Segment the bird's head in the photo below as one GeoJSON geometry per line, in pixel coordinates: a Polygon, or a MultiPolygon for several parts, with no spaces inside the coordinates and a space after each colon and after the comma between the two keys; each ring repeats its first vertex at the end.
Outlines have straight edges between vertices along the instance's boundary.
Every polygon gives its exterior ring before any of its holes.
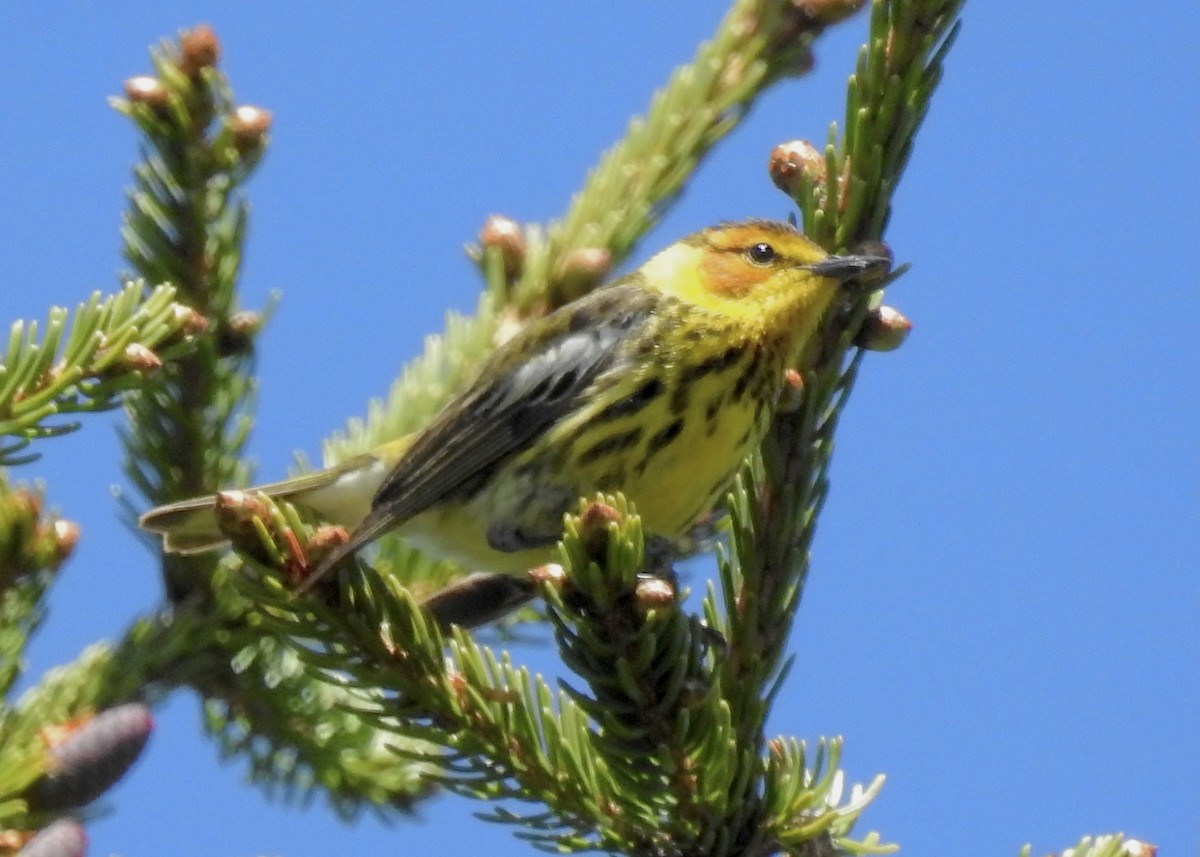
{"type": "Polygon", "coordinates": [[[789,224],[769,221],[751,221],[713,226],[682,240],[657,254],[640,269],[644,285],[699,307],[738,319],[779,319],[799,313],[818,316],[827,308],[843,284],[887,269],[888,259],[870,256],[831,256],[789,224]]]}

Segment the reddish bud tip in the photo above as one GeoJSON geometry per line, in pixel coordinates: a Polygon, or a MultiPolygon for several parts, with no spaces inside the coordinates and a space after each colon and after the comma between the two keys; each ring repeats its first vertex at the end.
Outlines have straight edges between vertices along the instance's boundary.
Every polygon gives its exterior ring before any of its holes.
{"type": "MultiPolygon", "coordinates": [[[[349,531],[344,527],[336,525],[323,525],[316,528],[311,534],[303,551],[303,562],[298,555],[296,561],[287,565],[285,571],[294,584],[304,587],[313,573],[331,553],[349,540],[349,531]]],[[[332,579],[328,576],[323,580],[327,581],[332,579]]]]}
{"type": "Polygon", "coordinates": [[[783,373],[784,385],[777,407],[779,413],[793,413],[802,405],[805,386],[802,374],[794,368],[788,368],[783,373]]]}
{"type": "Polygon", "coordinates": [[[121,364],[134,371],[147,372],[161,368],[163,362],[154,351],[139,343],[132,343],[126,346],[122,354],[121,364]]]}
{"type": "Polygon", "coordinates": [[[526,253],[526,243],[522,229],[516,221],[503,215],[491,215],[486,219],[478,237],[479,242],[485,250],[493,248],[501,254],[506,276],[513,278],[519,276],[524,264],[526,253]]]}
{"type": "Polygon", "coordinates": [[[863,324],[855,338],[855,344],[866,350],[885,352],[897,349],[905,342],[913,326],[911,321],[896,309],[885,305],[870,311],[864,320],[863,324]]]}
{"type": "Polygon", "coordinates": [[[612,252],[606,248],[598,247],[579,247],[568,252],[559,264],[559,280],[572,294],[589,290],[602,281],[612,269],[612,252]]]}
{"type": "Polygon", "coordinates": [[[254,524],[255,520],[269,520],[272,509],[254,493],[238,490],[219,491],[215,496],[215,514],[222,530],[236,542],[243,542],[253,538],[257,539],[257,531],[254,524]]]}
{"type": "Polygon", "coordinates": [[[315,555],[326,555],[349,540],[349,532],[345,527],[334,525],[323,525],[315,528],[307,543],[310,559],[315,555]]]}
{"type": "Polygon", "coordinates": [[[261,313],[256,311],[244,310],[235,313],[228,318],[228,325],[231,330],[241,335],[252,336],[261,330],[264,321],[261,313]]]}
{"type": "Polygon", "coordinates": [[[195,335],[205,332],[208,327],[208,321],[204,316],[192,308],[182,304],[176,304],[172,311],[173,321],[179,325],[178,329],[185,335],[195,335]]]}
{"type": "Polygon", "coordinates": [[[61,564],[72,554],[79,540],[81,531],[79,525],[73,522],[60,519],[53,522],[51,531],[54,545],[55,565],[61,564]]]}
{"type": "Polygon", "coordinates": [[[218,327],[217,342],[218,353],[222,356],[240,355],[252,351],[254,338],[261,329],[264,321],[261,313],[246,310],[235,313],[228,318],[224,324],[218,327]]]}
{"type": "Polygon", "coordinates": [[[220,59],[220,44],[215,32],[208,24],[201,24],[183,34],[181,38],[179,68],[190,77],[194,77],[204,68],[216,66],[220,59]]]}
{"type": "Polygon", "coordinates": [[[614,507],[599,501],[593,501],[586,506],[581,514],[579,526],[580,540],[589,558],[597,562],[602,562],[606,559],[609,531],[612,526],[621,522],[622,516],[614,507]]]}
{"type": "Polygon", "coordinates": [[[826,180],[826,164],[824,155],[809,142],[802,140],[794,140],[777,145],[772,151],[769,159],[768,170],[774,184],[781,190],[791,196],[796,197],[806,187],[820,187],[826,180]]]}
{"type": "Polygon", "coordinates": [[[165,106],[168,100],[167,90],[158,78],[143,75],[129,78],[124,83],[124,91],[129,102],[145,104],[156,109],[165,106]]]}
{"type": "Polygon", "coordinates": [[[536,583],[545,583],[561,589],[567,578],[565,570],[562,565],[555,563],[548,563],[534,568],[529,571],[529,577],[536,583]]]}
{"type": "Polygon", "coordinates": [[[249,105],[242,105],[235,108],[229,121],[235,145],[242,152],[248,151],[261,146],[270,130],[274,115],[269,110],[249,105]]]}
{"type": "Polygon", "coordinates": [[[1134,839],[1127,839],[1123,844],[1124,852],[1131,857],[1156,857],[1158,849],[1157,846],[1146,842],[1134,839]]]}
{"type": "Polygon", "coordinates": [[[641,611],[660,610],[675,603],[676,590],[667,580],[656,577],[640,579],[635,588],[635,602],[641,611]]]}

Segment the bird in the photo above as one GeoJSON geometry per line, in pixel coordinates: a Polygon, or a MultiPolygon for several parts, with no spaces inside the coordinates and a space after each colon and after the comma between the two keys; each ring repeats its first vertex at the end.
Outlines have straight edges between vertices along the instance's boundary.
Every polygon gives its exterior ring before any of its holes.
{"type": "MultiPolygon", "coordinates": [[[[666,539],[680,537],[710,510],[766,432],[784,388],[786,370],[799,360],[825,315],[861,283],[874,281],[890,266],[887,258],[869,255],[830,255],[790,224],[761,220],[717,224],[673,243],[630,273],[527,324],[483,363],[477,376],[418,431],[326,469],[250,489],[304,507],[325,522],[345,527],[350,533],[310,574],[305,589],[350,555],[392,530],[415,547],[473,570],[514,576],[554,558],[565,514],[595,492],[622,492],[638,511],[645,532],[666,539]]],[[[164,551],[188,554],[212,550],[229,543],[217,522],[214,494],[158,506],[139,518],[142,529],[162,535],[164,551]]]]}

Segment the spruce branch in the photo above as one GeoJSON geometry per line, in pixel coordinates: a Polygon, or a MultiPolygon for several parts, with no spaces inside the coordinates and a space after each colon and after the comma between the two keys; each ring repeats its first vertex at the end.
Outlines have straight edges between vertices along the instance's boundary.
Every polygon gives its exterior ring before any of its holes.
{"type": "Polygon", "coordinates": [[[566,569],[558,588],[547,589],[551,621],[564,664],[587,683],[588,691],[564,686],[595,725],[594,743],[621,790],[624,805],[620,807],[622,817],[638,819],[637,835],[621,845],[624,853],[665,853],[673,847],[682,853],[707,850],[704,844],[694,843],[710,794],[702,793],[702,766],[720,767],[731,734],[726,711],[713,691],[708,646],[720,644],[681,610],[683,594],[670,573],[662,577],[661,558],[645,555],[639,520],[621,497],[602,497],[583,506],[578,517],[569,518],[563,545],[566,569]]]}
{"type": "MultiPolygon", "coordinates": [[[[654,157],[636,146],[619,147],[602,166],[576,202],[574,223],[586,222],[587,200],[594,200],[598,210],[607,211],[615,202],[604,194],[613,194],[642,206],[642,214],[625,217],[622,237],[604,232],[608,265],[630,251],[634,240],[652,224],[655,207],[666,203],[709,145],[730,129],[761,89],[789,68],[796,68],[824,21],[788,4],[749,4],[739,5],[714,41],[718,54],[703,54],[696,67],[679,73],[666,94],[657,99],[645,126],[659,134],[645,136],[645,146],[658,148],[654,157]],[[664,129],[684,116],[694,118],[701,130],[688,136],[692,152],[670,176],[652,173],[671,159],[660,153],[672,146],[664,129]],[[714,99],[725,105],[720,112],[686,109],[694,100],[714,99]],[[628,179],[632,184],[605,184],[605,175],[628,179]],[[746,87],[720,88],[737,77],[746,87]],[[647,163],[652,174],[635,175],[647,163]]],[[[523,283],[537,281],[541,306],[569,296],[554,293],[566,267],[551,263],[553,226],[548,233],[528,229],[512,244],[512,232],[481,236],[481,261],[490,286],[475,320],[451,320],[447,341],[431,340],[426,359],[415,364],[396,386],[386,406],[373,403],[365,423],[352,423],[346,436],[334,439],[326,450],[327,461],[336,461],[418,428],[446,401],[491,349],[521,320],[522,309],[495,309],[501,301],[508,307],[520,307],[523,283]]],[[[739,741],[737,763],[708,765],[707,772],[731,772],[712,793],[722,792],[729,783],[755,791],[761,788],[761,728],[750,725],[747,743],[739,741]]],[[[392,539],[385,539],[380,550],[380,567],[397,573],[396,580],[414,582],[428,578],[434,564],[392,539]]],[[[733,849],[740,844],[727,827],[714,826],[704,835],[733,849]]],[[[596,226],[573,246],[561,241],[560,260],[591,245],[596,226]]],[[[758,660],[757,675],[763,680],[777,669],[778,657],[758,660]]],[[[594,276],[568,276],[572,284],[594,285],[594,276]]],[[[438,566],[443,576],[448,573],[444,564],[438,566]]],[[[757,706],[763,718],[767,706],[757,706]]],[[[783,645],[776,632],[775,646],[783,645]]],[[[282,555],[273,557],[277,567],[282,555]]]]}
{"type": "Polygon", "coordinates": [[[35,456],[16,456],[32,439],[62,435],[78,428],[80,423],[46,424],[56,416],[113,409],[119,402],[121,393],[135,388],[161,369],[162,363],[187,352],[189,339],[203,327],[203,320],[177,300],[174,288],[164,285],[147,291],[141,283],[128,281],[120,291],[105,297],[96,291],[72,313],[63,307],[52,307],[42,330],[36,321],[14,321],[0,367],[0,467],[30,462],[35,456]]]}
{"type": "MultiPolygon", "coordinates": [[[[134,182],[122,231],[126,259],[149,281],[174,283],[183,301],[208,323],[189,355],[166,365],[154,380],[125,401],[130,427],[123,435],[128,478],[153,505],[246,481],[249,468],[240,456],[251,426],[253,339],[262,323],[260,315],[238,311],[236,291],[249,208],[239,192],[265,152],[271,115],[260,108],[235,105],[227,81],[217,68],[220,46],[212,30],[202,25],[184,34],[178,44],[164,43],[151,53],[155,74],[126,81],[126,99],[113,99],[113,107],[128,117],[143,135],[143,161],[134,168],[134,182]]],[[[165,556],[163,563],[168,595],[177,603],[195,593],[205,563],[165,556]]]]}
{"type": "MultiPolygon", "coordinates": [[[[724,612],[713,603],[705,609],[726,630],[730,653],[720,666],[721,687],[732,708],[739,746],[743,747],[741,793],[725,818],[711,819],[744,854],[768,853],[789,840],[788,853],[803,853],[803,839],[771,828],[759,776],[769,705],[786,673],[785,647],[808,571],[809,548],[828,488],[833,434],[860,364],[862,352],[848,353],[869,307],[865,297],[831,316],[811,353],[803,355],[795,377],[800,402],[782,408],[762,446],[761,459],[748,465],[730,499],[732,555],[720,563],[724,612]]],[[[941,61],[955,33],[960,0],[875,0],[868,43],[849,85],[846,138],[841,148],[827,151],[824,164],[814,159],[788,163],[776,152],[771,162],[772,175],[781,186],[794,187],[808,234],[832,252],[881,236],[893,192],[939,76],[941,61]]],[[[797,818],[790,829],[814,829],[797,818]]]]}
{"type": "Polygon", "coordinates": [[[24,485],[11,486],[0,470],[0,695],[7,695],[21,670],[21,659],[26,645],[42,620],[45,595],[59,567],[73,551],[79,536],[78,525],[44,512],[41,492],[24,485]]]}
{"type": "MultiPolygon", "coordinates": [[[[486,818],[522,827],[521,836],[540,846],[569,851],[601,849],[615,853],[668,855],[737,853],[730,843],[699,838],[700,819],[712,804],[729,801],[727,783],[708,772],[732,767],[721,762],[733,743],[727,707],[712,690],[711,637],[679,611],[676,593],[645,585],[641,532],[636,518],[621,497],[604,498],[617,517],[597,522],[593,506],[569,521],[563,545],[564,576],[546,575],[544,589],[567,663],[587,684],[589,692],[569,685],[556,694],[539,678],[479,645],[458,628],[448,641],[402,585],[361,563],[299,600],[279,570],[249,562],[223,580],[250,606],[257,641],[253,658],[280,642],[299,656],[288,663],[288,674],[341,689],[339,709],[313,721],[294,718],[328,741],[337,731],[318,725],[340,715],[376,730],[374,743],[414,765],[429,783],[480,799],[545,803],[546,811],[522,815],[503,807],[486,818]]],[[[834,777],[821,775],[820,760],[812,771],[786,771],[803,782],[807,823],[823,832],[860,810],[861,795],[855,791],[850,804],[838,806],[834,777]]],[[[310,528],[302,524],[291,534],[302,553],[310,550],[310,528]]],[[[270,557],[280,544],[267,528],[259,556],[270,557]]],[[[293,514],[284,508],[277,518],[287,521],[293,514]]]]}
{"type": "Polygon", "coordinates": [[[586,717],[569,698],[554,694],[544,682],[476,644],[461,630],[447,642],[405,589],[362,565],[356,572],[343,573],[339,586],[323,599],[297,600],[273,572],[239,575],[237,585],[262,613],[263,626],[290,643],[311,675],[356,691],[345,699],[346,711],[378,730],[381,745],[426,770],[428,782],[483,799],[538,799],[553,794],[572,830],[580,831],[614,799],[617,789],[589,751],[586,717]]]}
{"type": "Polygon", "coordinates": [[[73,663],[49,671],[17,701],[0,709],[0,826],[22,828],[44,824],[49,813],[89,803],[117,779],[137,757],[149,731],[148,712],[143,705],[156,699],[194,660],[193,642],[200,637],[202,623],[165,614],[136,621],[118,645],[96,644],[87,648],[73,663]],[[96,722],[90,733],[83,731],[101,714],[121,709],[133,702],[142,714],[115,715],[96,722]],[[74,750],[61,742],[80,732],[74,750]]]}

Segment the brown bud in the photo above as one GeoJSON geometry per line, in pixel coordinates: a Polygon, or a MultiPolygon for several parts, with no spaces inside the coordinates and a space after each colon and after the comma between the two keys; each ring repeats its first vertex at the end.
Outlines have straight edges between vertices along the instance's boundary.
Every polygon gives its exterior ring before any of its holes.
{"type": "Polygon", "coordinates": [[[794,7],[810,20],[822,25],[834,24],[849,17],[862,8],[867,0],[793,0],[794,7]]]}
{"type": "Polygon", "coordinates": [[[308,541],[308,547],[310,554],[316,552],[326,554],[348,541],[349,534],[346,528],[338,525],[321,525],[314,530],[308,541]]]}
{"type": "Polygon", "coordinates": [[[894,308],[886,305],[874,309],[869,312],[855,338],[855,345],[866,350],[884,352],[895,350],[905,342],[913,326],[910,320],[894,308]]]}
{"type": "Polygon", "coordinates": [[[253,339],[263,326],[263,315],[258,312],[246,310],[235,313],[228,318],[225,323],[218,328],[217,345],[218,353],[222,356],[240,355],[251,351],[254,343],[253,339]]]}
{"type": "Polygon", "coordinates": [[[1135,839],[1126,839],[1123,845],[1125,853],[1131,857],[1156,857],[1158,849],[1156,845],[1135,839]]]}
{"type": "Polygon", "coordinates": [[[228,318],[228,327],[237,334],[247,336],[252,336],[260,331],[264,321],[262,313],[249,310],[244,310],[235,313],[228,318]]]}
{"type": "Polygon", "coordinates": [[[311,593],[324,598],[332,597],[338,590],[335,575],[329,575],[313,580],[313,574],[325,558],[349,539],[349,531],[344,527],[336,525],[321,525],[313,530],[306,543],[303,547],[296,533],[289,527],[271,531],[276,543],[280,547],[282,556],[279,567],[288,583],[303,593],[311,593]]]}
{"type": "Polygon", "coordinates": [[[124,90],[129,102],[145,104],[156,109],[162,108],[167,104],[168,98],[167,90],[158,78],[143,75],[129,78],[124,83],[124,90]]]}
{"type": "Polygon", "coordinates": [[[0,830],[0,854],[15,853],[35,836],[36,831],[8,829],[4,830],[0,830]]]}
{"type": "Polygon", "coordinates": [[[257,148],[263,145],[266,136],[270,130],[273,118],[273,114],[268,110],[250,105],[243,105],[236,107],[229,120],[235,146],[243,153],[257,148]]]}
{"type": "Polygon", "coordinates": [[[80,538],[80,526],[73,522],[60,519],[54,521],[51,530],[54,546],[55,559],[54,563],[56,567],[66,560],[73,552],[80,538]]]}
{"type": "Polygon", "coordinates": [[[269,519],[272,509],[255,493],[239,490],[218,491],[214,499],[214,511],[221,529],[236,542],[258,537],[254,521],[269,519]]]}
{"type": "Polygon", "coordinates": [[[516,221],[503,215],[491,215],[486,220],[479,234],[478,239],[485,252],[490,248],[495,248],[501,255],[506,276],[510,278],[518,277],[523,268],[526,252],[525,238],[520,226],[516,221]]]}
{"type": "Polygon", "coordinates": [[[588,557],[597,562],[604,562],[607,555],[608,536],[611,526],[619,523],[622,519],[621,515],[614,507],[599,501],[593,501],[586,506],[581,514],[579,526],[580,540],[588,557]]]}
{"type": "Polygon", "coordinates": [[[122,354],[121,364],[125,367],[134,371],[147,372],[161,368],[163,362],[154,351],[139,343],[132,343],[126,346],[122,354]]]}
{"type": "Polygon", "coordinates": [[[60,818],[38,831],[19,852],[19,857],[84,857],[87,849],[87,838],[83,828],[77,820],[70,818],[60,818]]]}
{"type": "Polygon", "coordinates": [[[539,584],[548,584],[558,589],[562,588],[567,579],[565,569],[559,563],[548,563],[534,568],[529,571],[530,579],[539,584]]]}
{"type": "Polygon", "coordinates": [[[220,57],[220,44],[215,32],[208,24],[201,24],[186,32],[181,36],[179,68],[190,77],[194,77],[204,68],[216,66],[220,57]]]}
{"type": "Polygon", "coordinates": [[[579,247],[568,252],[558,265],[558,279],[570,297],[589,291],[602,281],[612,269],[612,252],[606,248],[598,247],[579,247]]]}
{"type": "Polygon", "coordinates": [[[205,332],[208,327],[208,321],[203,315],[190,307],[178,303],[172,311],[172,318],[179,326],[179,331],[185,335],[194,335],[205,332]]]}
{"type": "Polygon", "coordinates": [[[141,703],[129,703],[102,712],[86,721],[49,750],[47,773],[32,786],[28,794],[30,805],[44,811],[56,811],[85,805],[95,799],[120,779],[140,754],[153,728],[153,720],[149,708],[141,703]]]}
{"type": "Polygon", "coordinates": [[[784,371],[784,385],[777,408],[778,413],[794,413],[802,404],[805,385],[802,374],[794,368],[789,368],[784,371]]]}
{"type": "Polygon", "coordinates": [[[676,591],[669,581],[658,577],[647,577],[638,581],[635,591],[635,603],[643,613],[653,610],[661,610],[675,604],[676,591]]]}
{"type": "Polygon", "coordinates": [[[777,145],[771,152],[768,167],[770,176],[777,187],[790,196],[795,197],[806,187],[822,186],[826,179],[826,163],[824,155],[806,140],[794,140],[777,145]]]}
{"type": "Polygon", "coordinates": [[[157,344],[159,348],[165,350],[188,341],[193,337],[207,331],[209,324],[207,318],[192,308],[180,303],[175,303],[171,310],[169,322],[173,332],[157,344]]]}

